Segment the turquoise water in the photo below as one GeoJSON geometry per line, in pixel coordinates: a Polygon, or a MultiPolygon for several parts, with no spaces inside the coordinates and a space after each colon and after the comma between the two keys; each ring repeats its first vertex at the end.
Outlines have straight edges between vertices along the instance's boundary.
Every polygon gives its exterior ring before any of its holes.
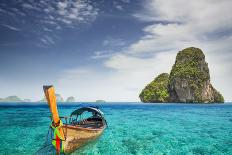
{"type": "MultiPolygon", "coordinates": [[[[196,155],[232,155],[232,104],[216,105],[197,105],[175,104],[140,104],[126,103],[124,104],[110,104],[98,105],[105,114],[106,119],[108,123],[108,127],[100,138],[96,141],[91,143],[72,154],[89,155],[149,155],[196,155]]],[[[47,106],[0,106],[0,118],[1,116],[0,135],[1,141],[0,154],[19,154],[21,155],[34,154],[44,143],[50,122],[48,116],[50,115],[47,106]]],[[[59,109],[60,115],[69,115],[77,106],[78,105],[60,106],[59,109]]]]}

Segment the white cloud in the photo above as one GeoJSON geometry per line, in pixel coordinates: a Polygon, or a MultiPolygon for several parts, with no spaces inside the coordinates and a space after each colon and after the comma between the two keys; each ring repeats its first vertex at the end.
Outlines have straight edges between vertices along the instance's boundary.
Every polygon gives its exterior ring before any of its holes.
{"type": "Polygon", "coordinates": [[[115,6],[116,8],[117,9],[121,11],[123,10],[123,7],[121,5],[117,5],[115,6]]]}
{"type": "Polygon", "coordinates": [[[124,8],[122,4],[123,3],[129,3],[126,1],[120,1],[122,2],[118,1],[113,1],[113,5],[117,10],[122,11],[124,10],[124,8]]]}
{"type": "Polygon", "coordinates": [[[105,66],[114,69],[112,70],[106,70],[104,71],[91,68],[79,68],[71,70],[65,71],[59,79],[56,85],[60,93],[66,97],[72,95],[76,97],[78,101],[94,101],[97,99],[103,99],[109,101],[139,101],[138,95],[146,83],[150,82],[157,75],[162,72],[167,72],[171,69],[171,64],[175,61],[171,58],[175,57],[176,52],[171,51],[169,52],[161,53],[154,55],[150,58],[145,61],[135,57],[128,57],[123,54],[117,54],[105,62],[105,66]]]}
{"type": "Polygon", "coordinates": [[[90,5],[88,1],[84,0],[80,0],[76,1],[68,1],[58,2],[57,6],[58,10],[57,10],[59,15],[62,17],[60,20],[67,24],[70,24],[75,22],[81,22],[89,20],[91,18],[95,18],[98,13],[96,8],[95,8],[91,5],[90,5]]]}
{"type": "Polygon", "coordinates": [[[95,51],[93,52],[93,56],[90,57],[93,59],[97,59],[108,58],[112,56],[116,51],[114,51],[111,49],[119,48],[119,49],[123,47],[124,45],[125,47],[126,42],[124,40],[116,38],[107,37],[106,39],[102,41],[102,44],[104,48],[107,48],[103,50],[95,51]]]}
{"type": "MultiPolygon", "coordinates": [[[[176,22],[180,22],[182,23],[187,22],[191,22],[192,23],[197,22],[196,24],[205,25],[209,25],[207,24],[213,23],[216,25],[225,25],[226,23],[231,21],[225,21],[229,18],[231,18],[230,13],[231,1],[225,0],[218,1],[216,0],[200,0],[190,1],[186,2],[185,0],[168,0],[164,1],[160,0],[147,0],[144,6],[145,9],[143,11],[136,14],[141,20],[162,21],[176,22]],[[227,22],[225,23],[218,23],[218,21],[222,21],[227,22]]],[[[213,26],[215,25],[210,25],[213,26]]]]}
{"type": "Polygon", "coordinates": [[[102,99],[110,101],[109,97],[111,93],[110,92],[114,93],[118,92],[113,90],[115,89],[109,85],[109,81],[105,81],[105,79],[108,79],[106,74],[101,74],[101,73],[89,68],[79,68],[77,69],[69,70],[64,72],[60,78],[60,79],[56,85],[57,89],[62,88],[60,93],[66,97],[71,95],[75,97],[78,101],[94,101],[98,99],[102,99]]]}
{"type": "Polygon", "coordinates": [[[125,3],[130,3],[130,0],[120,0],[125,3]]]}
{"type": "Polygon", "coordinates": [[[7,24],[1,24],[1,26],[3,26],[11,30],[16,31],[21,31],[21,29],[7,24]]]}
{"type": "Polygon", "coordinates": [[[0,12],[4,14],[7,13],[6,11],[0,8],[0,12]]]}
{"type": "Polygon", "coordinates": [[[95,19],[98,13],[98,9],[94,7],[86,0],[78,0],[76,1],[69,1],[59,2],[58,5],[58,14],[62,17],[66,24],[74,23],[75,25],[75,22],[87,22],[87,21],[95,19]]]}
{"type": "Polygon", "coordinates": [[[109,37],[103,41],[102,44],[103,46],[118,47],[123,46],[127,43],[124,41],[125,40],[114,38],[109,37]]]}
{"type": "MultiPolygon", "coordinates": [[[[78,0],[72,1],[66,0],[68,1],[57,0],[59,1],[38,1],[34,2],[28,1],[19,1],[17,5],[21,5],[22,9],[18,9],[13,7],[9,5],[8,8],[0,6],[0,13],[3,13],[3,15],[13,17],[15,25],[29,25],[32,23],[26,23],[29,22],[35,23],[31,30],[29,26],[21,27],[21,29],[9,25],[7,20],[3,21],[1,25],[15,31],[19,31],[19,30],[28,32],[27,34],[33,33],[34,35],[38,35],[38,39],[42,41],[41,44],[45,43],[40,39],[41,33],[45,33],[47,36],[49,32],[55,31],[59,31],[62,27],[75,28],[78,24],[85,23],[85,24],[91,22],[95,20],[98,14],[98,8],[95,6],[88,0],[78,0]]],[[[54,36],[50,32],[50,37],[54,36]]],[[[55,41],[55,38],[52,39],[55,41]]]]}
{"type": "Polygon", "coordinates": [[[190,42],[194,42],[211,39],[208,35],[223,31],[231,31],[232,27],[232,15],[229,13],[232,5],[232,1],[210,1],[206,0],[200,1],[190,1],[187,3],[183,0],[170,0],[166,1],[156,0],[152,0],[145,4],[146,9],[141,13],[137,13],[136,15],[140,20],[161,21],[166,21],[166,23],[164,22],[147,26],[144,30],[147,34],[147,36],[145,36],[137,42],[131,45],[130,48],[132,52],[154,52],[154,49],[161,50],[165,50],[171,48],[176,49],[183,48],[183,44],[190,42]],[[179,8],[184,4],[184,7],[179,8]]]}
{"type": "MultiPolygon", "coordinates": [[[[210,69],[212,83],[224,96],[227,101],[232,101],[231,93],[229,94],[232,84],[230,78],[232,74],[231,70],[232,66],[231,60],[232,56],[232,38],[231,34],[232,30],[232,15],[230,11],[232,8],[232,1],[224,0],[219,1],[213,0],[198,0],[194,1],[174,0],[147,0],[144,6],[144,10],[133,15],[140,20],[147,21],[153,23],[143,28],[144,34],[140,39],[124,48],[120,51],[112,55],[105,59],[103,64],[106,68],[108,72],[103,74],[88,68],[86,73],[81,73],[78,69],[61,77],[59,86],[65,87],[68,86],[76,88],[80,99],[85,100],[89,99],[94,100],[99,98],[111,101],[117,100],[124,101],[131,101],[138,100],[139,93],[147,83],[151,81],[157,75],[164,72],[169,72],[175,60],[175,56],[180,50],[190,46],[195,46],[200,48],[205,52],[207,61],[210,69]],[[67,77],[73,77],[72,81],[67,77]]],[[[95,53],[95,56],[100,55],[103,53],[95,53]]]]}
{"type": "Polygon", "coordinates": [[[22,6],[24,8],[29,9],[33,9],[33,6],[31,4],[27,3],[23,3],[22,6]]]}
{"type": "Polygon", "coordinates": [[[156,73],[156,71],[161,71],[162,73],[162,70],[168,72],[168,70],[166,69],[170,68],[174,61],[173,57],[175,57],[176,51],[167,51],[169,52],[165,52],[154,54],[148,58],[140,58],[125,54],[120,53],[113,56],[106,61],[105,62],[105,66],[116,70],[119,72],[123,72],[129,75],[131,75],[134,73],[142,73],[142,74],[138,76],[142,76],[145,74],[153,75],[154,74],[158,74],[161,72],[156,73]]]}
{"type": "Polygon", "coordinates": [[[90,57],[93,59],[98,59],[107,58],[113,55],[114,52],[110,50],[105,50],[101,51],[95,51],[93,56],[90,57]]]}
{"type": "MultiPolygon", "coordinates": [[[[232,66],[231,60],[232,56],[231,52],[232,48],[232,38],[231,34],[232,28],[232,14],[229,13],[232,8],[232,1],[210,1],[206,0],[200,1],[190,1],[187,3],[183,0],[170,0],[166,1],[160,0],[146,1],[145,8],[142,12],[135,14],[139,20],[152,21],[156,23],[145,27],[144,30],[145,35],[135,42],[130,45],[118,54],[114,55],[105,62],[106,67],[114,69],[120,73],[124,70],[127,76],[123,75],[120,77],[126,77],[123,79],[132,85],[136,85],[140,82],[145,86],[146,82],[157,74],[168,71],[174,62],[175,58],[173,51],[177,52],[182,49],[191,46],[195,46],[200,48],[205,52],[207,60],[208,61],[211,74],[211,79],[216,88],[224,94],[226,100],[231,102],[232,98],[229,93],[232,86],[228,77],[232,76],[231,70],[232,66]],[[137,83],[130,83],[131,79],[136,78],[144,74],[143,80],[138,80],[137,83]],[[147,58],[139,57],[145,55],[152,55],[150,54],[157,55],[147,58]],[[163,54],[166,53],[166,57],[164,60],[158,56],[163,54]],[[136,74],[136,71],[141,72],[135,76],[130,76],[136,74]],[[150,73],[150,77],[145,75],[150,73]],[[163,62],[167,62],[164,65],[163,62]],[[160,70],[160,65],[162,66],[160,70]]],[[[141,88],[140,89],[133,90],[137,92],[135,96],[136,99],[141,88]]]]}
{"type": "Polygon", "coordinates": [[[138,97],[139,93],[143,88],[145,84],[151,81],[157,75],[162,72],[168,72],[174,62],[173,57],[175,57],[176,52],[169,51],[171,52],[160,53],[150,58],[145,61],[138,58],[133,57],[128,57],[122,54],[118,54],[111,58],[105,62],[106,67],[114,69],[113,71],[111,70],[101,71],[88,68],[79,68],[72,70],[67,71],[63,73],[58,82],[57,86],[61,93],[66,97],[72,95],[80,101],[94,101],[97,99],[103,99],[107,101],[139,101],[138,97]]]}
{"type": "Polygon", "coordinates": [[[52,32],[52,29],[46,28],[48,27],[43,27],[44,32],[45,31],[52,32]]]}
{"type": "Polygon", "coordinates": [[[58,2],[58,4],[57,5],[60,10],[64,10],[66,7],[67,9],[68,3],[67,1],[62,1],[64,2],[58,2]]]}

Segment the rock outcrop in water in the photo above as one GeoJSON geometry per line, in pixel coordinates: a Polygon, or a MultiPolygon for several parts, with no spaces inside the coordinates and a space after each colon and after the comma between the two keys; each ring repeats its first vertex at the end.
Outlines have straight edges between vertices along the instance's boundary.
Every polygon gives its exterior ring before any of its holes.
{"type": "Polygon", "coordinates": [[[66,101],[67,102],[75,102],[75,98],[72,96],[71,96],[67,98],[66,101]]]}
{"type": "Polygon", "coordinates": [[[106,101],[101,99],[94,101],[97,103],[106,103],[106,101]]]}
{"type": "Polygon", "coordinates": [[[64,102],[64,100],[60,94],[55,94],[56,96],[56,101],[59,102],[64,102]]]}
{"type": "Polygon", "coordinates": [[[192,48],[187,48],[179,52],[177,55],[175,63],[172,68],[169,79],[169,85],[170,101],[173,102],[194,102],[201,103],[224,102],[224,100],[221,94],[214,88],[210,82],[210,77],[208,65],[205,60],[205,56],[203,52],[199,48],[195,48],[191,47],[192,48]]]}
{"type": "Polygon", "coordinates": [[[205,56],[201,49],[192,47],[190,47],[178,52],[175,63],[172,68],[170,75],[164,73],[165,77],[164,80],[159,80],[161,75],[164,74],[159,75],[156,79],[144,88],[140,95],[141,102],[171,102],[194,103],[223,103],[224,99],[222,95],[214,88],[210,82],[210,77],[208,65],[205,60],[205,56]],[[162,97],[161,94],[165,94],[166,97],[162,97]]]}
{"type": "Polygon", "coordinates": [[[139,96],[142,102],[168,102],[169,97],[168,86],[169,78],[169,74],[167,73],[163,73],[159,75],[150,83],[143,89],[139,96]]]}

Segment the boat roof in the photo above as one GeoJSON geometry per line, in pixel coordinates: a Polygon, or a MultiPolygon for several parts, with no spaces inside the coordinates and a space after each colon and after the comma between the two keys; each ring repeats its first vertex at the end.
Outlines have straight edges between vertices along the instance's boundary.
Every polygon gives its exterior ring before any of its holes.
{"type": "Polygon", "coordinates": [[[85,112],[87,111],[88,112],[94,112],[98,114],[103,117],[104,115],[102,111],[99,111],[101,110],[97,108],[99,107],[94,107],[91,106],[87,107],[82,107],[76,110],[71,113],[71,117],[73,115],[80,115],[85,112]]]}

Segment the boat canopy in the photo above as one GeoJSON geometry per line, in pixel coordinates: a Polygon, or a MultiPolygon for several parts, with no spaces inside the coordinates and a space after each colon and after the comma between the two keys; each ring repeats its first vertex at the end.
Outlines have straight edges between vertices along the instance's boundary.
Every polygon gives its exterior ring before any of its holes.
{"type": "Polygon", "coordinates": [[[85,112],[89,112],[96,113],[102,117],[104,117],[103,111],[102,113],[97,107],[83,107],[81,108],[80,108],[76,110],[71,113],[71,117],[73,115],[80,115],[85,112]]]}

